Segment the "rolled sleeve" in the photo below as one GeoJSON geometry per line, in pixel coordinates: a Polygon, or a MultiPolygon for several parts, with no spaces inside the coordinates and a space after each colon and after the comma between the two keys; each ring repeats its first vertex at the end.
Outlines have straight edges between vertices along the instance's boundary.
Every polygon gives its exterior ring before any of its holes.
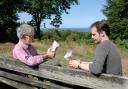
{"type": "MultiPolygon", "coordinates": [[[[21,58],[21,61],[30,66],[33,66],[39,64],[43,62],[43,55],[39,55],[35,56],[25,56],[23,61],[21,58]]],[[[19,59],[20,59],[20,58],[19,57],[19,59]]]]}

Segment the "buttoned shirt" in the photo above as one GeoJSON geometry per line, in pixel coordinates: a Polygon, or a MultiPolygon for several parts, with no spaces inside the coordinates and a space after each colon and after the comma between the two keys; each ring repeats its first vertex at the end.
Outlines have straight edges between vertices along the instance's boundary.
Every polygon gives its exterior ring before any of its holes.
{"type": "Polygon", "coordinates": [[[16,59],[17,59],[26,64],[30,66],[33,66],[39,64],[43,62],[43,58],[44,56],[37,53],[36,49],[30,44],[25,44],[21,41],[19,41],[15,46],[13,50],[13,58],[16,59]]]}

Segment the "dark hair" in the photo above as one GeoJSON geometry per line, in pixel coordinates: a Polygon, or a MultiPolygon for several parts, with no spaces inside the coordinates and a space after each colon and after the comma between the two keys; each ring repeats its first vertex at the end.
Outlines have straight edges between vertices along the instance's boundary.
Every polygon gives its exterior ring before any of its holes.
{"type": "Polygon", "coordinates": [[[106,35],[109,36],[110,34],[109,26],[104,22],[102,21],[97,21],[93,23],[90,27],[90,28],[95,27],[97,28],[97,32],[101,33],[99,32],[104,31],[105,31],[106,35]]]}

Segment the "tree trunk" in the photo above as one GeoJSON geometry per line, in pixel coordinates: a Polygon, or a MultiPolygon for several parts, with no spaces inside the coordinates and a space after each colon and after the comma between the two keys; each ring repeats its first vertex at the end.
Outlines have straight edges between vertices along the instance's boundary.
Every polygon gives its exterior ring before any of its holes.
{"type": "Polygon", "coordinates": [[[36,35],[38,39],[38,40],[42,40],[41,39],[40,26],[41,24],[41,14],[40,13],[36,13],[34,16],[34,18],[36,25],[36,35]]]}
{"type": "Polygon", "coordinates": [[[37,34],[38,40],[41,40],[41,36],[40,29],[40,24],[42,23],[37,23],[37,34]]]}

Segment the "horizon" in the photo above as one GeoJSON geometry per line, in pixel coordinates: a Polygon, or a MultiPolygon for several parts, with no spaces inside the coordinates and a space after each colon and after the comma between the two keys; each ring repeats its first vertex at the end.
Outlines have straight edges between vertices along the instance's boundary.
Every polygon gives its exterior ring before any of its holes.
{"type": "Polygon", "coordinates": [[[41,31],[48,31],[52,29],[56,29],[60,31],[63,30],[68,30],[80,32],[89,32],[91,30],[88,28],[41,28],[41,31]]]}

